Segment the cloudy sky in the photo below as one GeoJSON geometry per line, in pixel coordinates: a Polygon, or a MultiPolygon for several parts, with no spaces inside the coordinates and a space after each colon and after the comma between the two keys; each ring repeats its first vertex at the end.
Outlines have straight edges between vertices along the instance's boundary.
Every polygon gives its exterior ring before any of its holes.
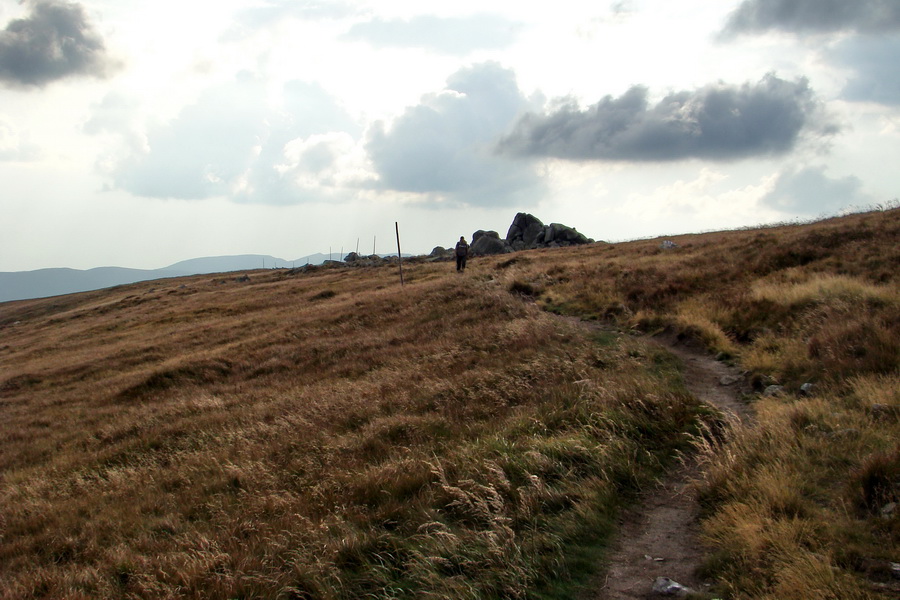
{"type": "Polygon", "coordinates": [[[424,253],[483,228],[505,233],[517,211],[573,226],[593,239],[613,241],[807,219],[894,201],[900,190],[900,2],[893,0],[650,0],[524,2],[475,0],[436,3],[408,0],[0,0],[0,271],[108,266],[158,268],[187,258],[244,253],[271,254],[291,261],[316,252],[395,251],[394,222],[399,222],[404,252],[424,253]]]}

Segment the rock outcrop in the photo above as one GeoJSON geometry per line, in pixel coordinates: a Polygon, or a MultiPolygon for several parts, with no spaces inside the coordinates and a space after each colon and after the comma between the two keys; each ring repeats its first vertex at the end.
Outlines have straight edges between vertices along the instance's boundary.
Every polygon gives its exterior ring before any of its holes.
{"type": "MultiPolygon", "coordinates": [[[[504,240],[497,231],[478,230],[472,235],[470,245],[470,256],[478,256],[503,254],[528,249],[570,246],[595,242],[571,227],[556,223],[545,225],[537,218],[528,213],[517,213],[504,240]]],[[[396,260],[396,256],[382,257],[375,255],[366,256],[351,252],[344,257],[343,265],[356,267],[375,266],[396,260]]],[[[455,241],[453,246],[448,247],[436,246],[427,256],[417,257],[404,257],[404,261],[453,261],[455,254],[455,241]]]]}
{"type": "Polygon", "coordinates": [[[478,230],[473,234],[470,252],[474,255],[502,254],[527,249],[570,246],[591,243],[595,241],[579,233],[575,228],[557,223],[545,225],[535,216],[525,213],[517,213],[508,231],[505,239],[500,238],[498,232],[478,230]]]}
{"type": "Polygon", "coordinates": [[[490,255],[507,253],[512,251],[512,248],[502,239],[496,231],[487,231],[479,230],[474,233],[472,237],[472,242],[470,246],[470,252],[474,255],[490,255]]]}
{"type": "Polygon", "coordinates": [[[506,242],[512,249],[517,250],[547,247],[559,247],[593,243],[593,241],[577,231],[575,228],[557,223],[545,225],[535,216],[525,213],[517,213],[507,233],[506,242]]]}

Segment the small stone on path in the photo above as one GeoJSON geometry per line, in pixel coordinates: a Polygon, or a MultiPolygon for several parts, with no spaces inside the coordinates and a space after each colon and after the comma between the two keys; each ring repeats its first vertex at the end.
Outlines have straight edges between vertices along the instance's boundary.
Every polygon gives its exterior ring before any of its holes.
{"type": "Polygon", "coordinates": [[[657,594],[668,596],[672,596],[682,598],[693,592],[692,590],[666,577],[658,577],[653,584],[652,591],[657,594]]]}
{"type": "Polygon", "coordinates": [[[741,378],[738,376],[728,375],[720,378],[719,382],[721,386],[730,386],[740,381],[741,378]]]}

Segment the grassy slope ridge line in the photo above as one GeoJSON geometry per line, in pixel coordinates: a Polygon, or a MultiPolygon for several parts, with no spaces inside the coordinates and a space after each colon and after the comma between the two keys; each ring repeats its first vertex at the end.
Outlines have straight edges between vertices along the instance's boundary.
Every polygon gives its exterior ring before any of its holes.
{"type": "Polygon", "coordinates": [[[550,311],[617,322],[622,327],[651,332],[664,328],[702,343],[724,360],[732,360],[746,370],[759,394],[753,398],[760,423],[752,430],[735,430],[728,446],[712,444],[706,449],[706,477],[699,487],[710,557],[704,574],[719,581],[718,592],[726,598],[796,600],[898,598],[900,590],[892,564],[900,562],[900,380],[900,243],[900,209],[847,216],[809,224],[675,237],[676,249],[662,249],[657,239],[568,252],[548,268],[541,256],[509,259],[510,289],[534,298],[550,311]],[[782,386],[768,398],[761,393],[774,384],[782,386]],[[800,392],[803,383],[813,383],[812,391],[800,392]]]}
{"type": "Polygon", "coordinates": [[[552,317],[503,288],[513,272],[502,259],[479,260],[464,278],[443,264],[409,263],[403,270],[409,285],[399,288],[393,268],[250,272],[249,280],[203,276],[136,284],[104,291],[0,305],[0,589],[1,598],[514,598],[558,596],[595,563],[592,554],[610,529],[617,506],[661,467],[710,416],[682,388],[675,362],[664,353],[627,337],[588,333],[552,317]]]}

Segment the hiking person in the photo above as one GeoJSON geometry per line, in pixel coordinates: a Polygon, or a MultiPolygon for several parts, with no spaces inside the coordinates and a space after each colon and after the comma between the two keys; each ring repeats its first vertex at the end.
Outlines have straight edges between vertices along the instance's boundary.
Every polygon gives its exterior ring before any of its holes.
{"type": "Polygon", "coordinates": [[[457,273],[465,270],[467,257],[469,250],[469,246],[464,237],[465,236],[461,236],[459,242],[458,241],[455,248],[456,262],[457,273]]]}

